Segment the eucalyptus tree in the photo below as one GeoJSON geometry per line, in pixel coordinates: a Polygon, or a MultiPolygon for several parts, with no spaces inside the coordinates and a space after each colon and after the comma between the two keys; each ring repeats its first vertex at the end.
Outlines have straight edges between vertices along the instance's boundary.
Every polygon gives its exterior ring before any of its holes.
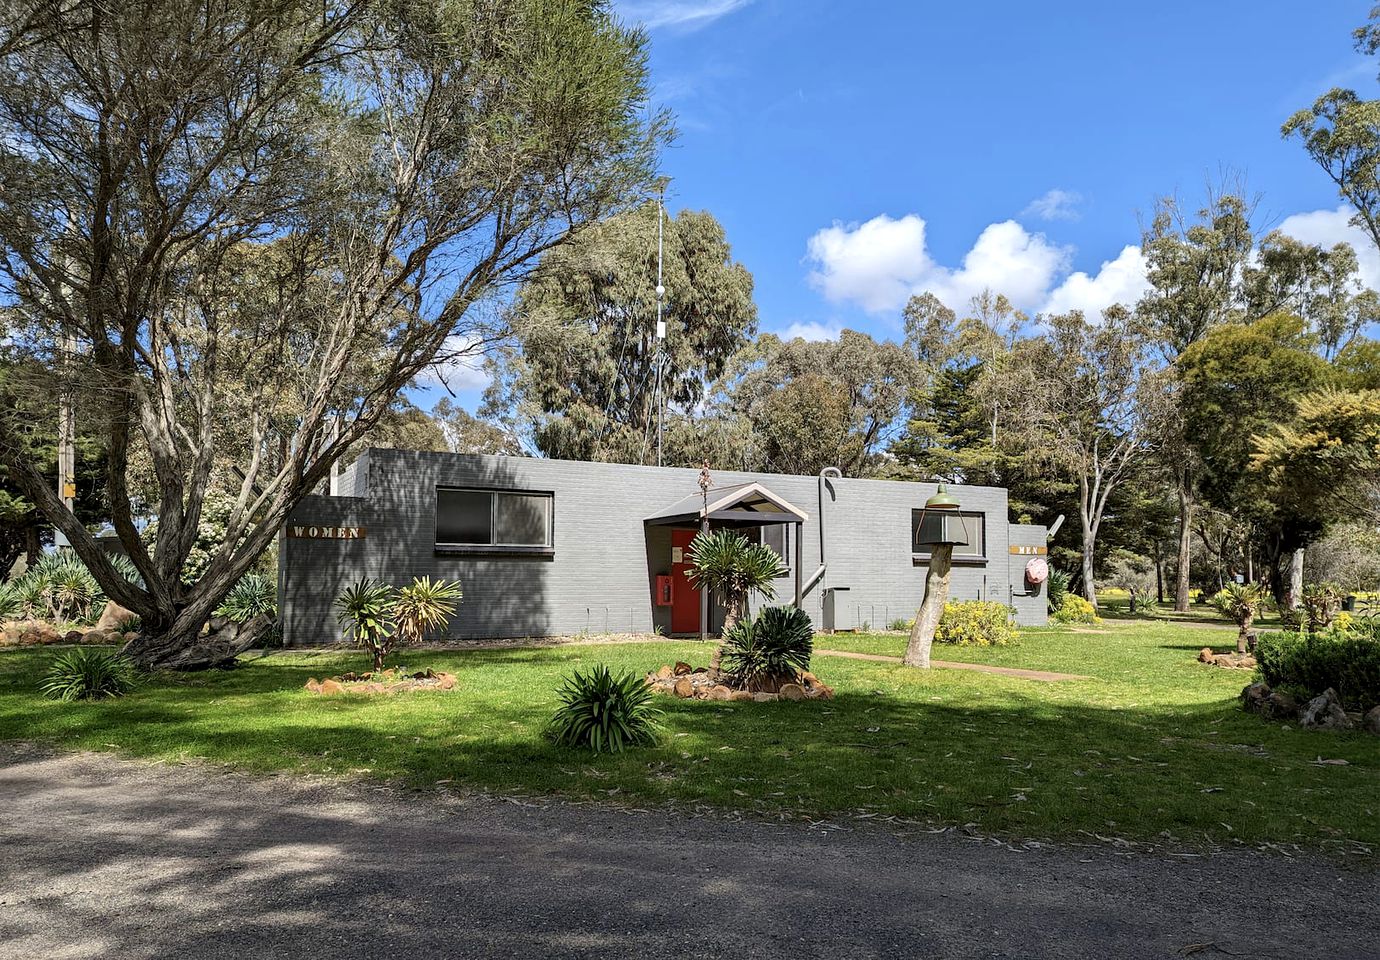
{"type": "Polygon", "coordinates": [[[732,355],[753,338],[757,319],[752,277],[745,267],[734,261],[722,225],[708,212],[683,211],[664,220],[662,266],[664,341],[657,337],[658,204],[647,202],[601,224],[544,257],[538,269],[522,284],[509,312],[512,337],[491,356],[488,366],[492,379],[481,413],[528,437],[542,454],[556,458],[639,463],[656,463],[655,438],[659,406],[664,420],[694,414],[732,355]]]}
{"type": "Polygon", "coordinates": [[[7,412],[18,395],[66,395],[106,444],[105,485],[116,531],[143,582],[126,581],[24,450],[46,424],[0,415],[0,459],[18,488],[64,533],[111,597],[142,617],[143,635],[127,652],[143,665],[201,666],[235,652],[225,639],[202,637],[203,625],[304,496],[319,488],[334,462],[388,410],[399,390],[436,361],[484,343],[478,307],[560,242],[616,213],[650,186],[667,118],[648,109],[647,41],[642,31],[624,28],[601,0],[155,0],[132,9],[103,0],[78,4],[6,0],[0,38],[0,294],[22,322],[4,347],[10,370],[38,372],[5,380],[7,412]],[[227,535],[196,582],[184,585],[180,573],[196,538],[201,506],[226,449],[238,452],[227,535]],[[151,550],[141,542],[128,480],[132,455],[143,449],[154,477],[159,536],[151,550]]]}
{"type": "Polygon", "coordinates": [[[1027,458],[1034,462],[1044,461],[1077,482],[1079,519],[1082,535],[1081,566],[1084,594],[1096,607],[1095,573],[1097,542],[1112,495],[1154,451],[1167,400],[1163,372],[1154,368],[1150,343],[1128,309],[1116,307],[1105,310],[1100,324],[1091,322],[1079,311],[1042,318],[1045,332],[1016,344],[1010,375],[1028,385],[1026,401],[1014,408],[1013,428],[1018,430],[1027,458]]]}

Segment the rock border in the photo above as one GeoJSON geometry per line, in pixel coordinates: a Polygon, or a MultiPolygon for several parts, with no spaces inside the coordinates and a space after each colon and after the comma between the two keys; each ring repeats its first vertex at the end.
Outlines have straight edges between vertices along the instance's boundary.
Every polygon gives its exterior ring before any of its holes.
{"type": "Polygon", "coordinates": [[[813,672],[805,671],[792,678],[781,678],[762,686],[775,688],[754,690],[737,688],[712,675],[707,667],[695,668],[681,660],[673,665],[668,664],[646,675],[645,681],[654,692],[680,698],[735,702],[762,702],[816,700],[828,700],[834,697],[834,689],[823,683],[813,672]]]}
{"type": "Polygon", "coordinates": [[[348,673],[319,681],[314,678],[309,679],[302,689],[323,696],[330,696],[354,693],[391,695],[401,693],[424,692],[450,692],[456,689],[456,679],[454,675],[443,672],[436,672],[430,669],[410,674],[392,668],[375,673],[368,672],[360,674],[348,673]]]}

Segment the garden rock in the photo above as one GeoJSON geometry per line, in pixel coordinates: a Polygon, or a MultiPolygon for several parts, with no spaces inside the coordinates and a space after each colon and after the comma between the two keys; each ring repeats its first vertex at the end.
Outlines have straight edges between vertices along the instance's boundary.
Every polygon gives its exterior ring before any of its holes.
{"type": "Polygon", "coordinates": [[[1291,720],[1297,718],[1299,711],[1299,706],[1294,697],[1284,691],[1273,691],[1267,699],[1261,705],[1260,713],[1264,718],[1272,720],[1291,720]]]}
{"type": "Polygon", "coordinates": [[[798,684],[792,683],[783,684],[778,692],[780,699],[795,701],[802,700],[806,698],[805,688],[798,684]]]}
{"type": "Polygon", "coordinates": [[[672,671],[675,676],[682,676],[690,674],[693,669],[690,664],[681,661],[677,661],[672,671]]]}
{"type": "Polygon", "coordinates": [[[778,699],[778,695],[774,693],[759,692],[752,694],[752,699],[756,702],[773,702],[778,699]]]}
{"type": "Polygon", "coordinates": [[[109,631],[118,629],[122,624],[137,618],[134,613],[112,600],[108,600],[95,626],[98,630],[109,631]]]}
{"type": "Polygon", "coordinates": [[[674,684],[673,691],[676,696],[682,698],[689,698],[693,696],[695,691],[694,684],[688,679],[683,677],[674,684]]]}
{"type": "Polygon", "coordinates": [[[344,685],[335,680],[327,679],[319,684],[316,691],[322,695],[334,695],[343,694],[345,691],[344,685]]]}
{"type": "Polygon", "coordinates": [[[1260,712],[1262,704],[1270,697],[1272,692],[1268,684],[1260,681],[1248,685],[1243,690],[1240,697],[1246,710],[1253,712],[1260,712]]]}
{"type": "Polygon", "coordinates": [[[741,702],[745,701],[750,702],[755,698],[751,691],[743,690],[732,691],[729,700],[736,702],[741,702]]]}
{"type": "Polygon", "coordinates": [[[82,631],[73,629],[66,632],[63,637],[64,642],[70,644],[75,644],[83,642],[85,635],[82,631]]]}
{"type": "Polygon", "coordinates": [[[707,699],[719,701],[727,701],[731,699],[733,691],[727,686],[721,684],[717,684],[710,688],[707,699]]]}
{"type": "Polygon", "coordinates": [[[1353,726],[1352,721],[1347,715],[1336,693],[1332,688],[1328,688],[1325,692],[1312,700],[1304,707],[1299,716],[1300,726],[1310,729],[1350,730],[1353,726]]]}
{"type": "Polygon", "coordinates": [[[1374,735],[1380,736],[1380,704],[1369,710],[1364,716],[1362,723],[1362,727],[1365,731],[1374,735]]]}
{"type": "Polygon", "coordinates": [[[663,680],[669,678],[673,675],[673,668],[669,665],[663,665],[656,673],[656,678],[663,680]]]}

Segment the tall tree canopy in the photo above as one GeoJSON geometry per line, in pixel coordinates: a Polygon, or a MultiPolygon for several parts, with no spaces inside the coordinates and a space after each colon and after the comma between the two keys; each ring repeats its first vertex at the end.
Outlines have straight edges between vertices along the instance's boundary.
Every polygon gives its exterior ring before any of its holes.
{"type": "Polygon", "coordinates": [[[273,538],[287,514],[390,407],[398,391],[453,345],[481,343],[474,307],[559,243],[649,190],[666,119],[647,110],[646,35],[620,26],[600,0],[264,0],[151,0],[134,11],[108,4],[11,0],[0,33],[0,293],[24,322],[6,345],[5,412],[20,394],[70,392],[85,421],[101,432],[107,457],[105,484],[116,529],[144,584],[125,582],[26,451],[40,424],[0,415],[0,458],[16,485],[64,532],[110,596],[141,616],[145,631],[129,652],[142,664],[200,665],[226,652],[205,650],[198,634],[212,611],[273,538]],[[219,455],[239,451],[226,539],[191,585],[181,578],[219,455]],[[151,550],[138,537],[127,476],[132,454],[145,449],[157,484],[158,539],[151,550]]]}
{"type": "Polygon", "coordinates": [[[488,363],[493,377],[483,412],[530,436],[537,449],[547,457],[641,463],[656,462],[657,362],[661,363],[661,393],[674,418],[692,417],[730,357],[755,335],[757,318],[751,273],[734,260],[722,227],[709,213],[686,211],[665,220],[663,269],[665,340],[659,343],[656,334],[657,303],[658,207],[653,201],[609,220],[548,254],[520,290],[510,312],[513,337],[488,363]]]}

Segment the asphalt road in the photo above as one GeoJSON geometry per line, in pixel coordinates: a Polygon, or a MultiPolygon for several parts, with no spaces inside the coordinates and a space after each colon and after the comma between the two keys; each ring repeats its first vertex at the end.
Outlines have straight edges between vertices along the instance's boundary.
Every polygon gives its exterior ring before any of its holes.
{"type": "Polygon", "coordinates": [[[1069,846],[1025,849],[949,834],[900,837],[883,831],[768,824],[554,803],[523,805],[495,798],[409,795],[385,786],[253,777],[193,766],[156,766],[93,755],[54,755],[26,745],[0,744],[0,958],[295,958],[635,957],[830,958],[908,957],[1061,958],[1241,957],[1380,958],[1380,876],[1365,867],[1239,851],[1198,858],[1069,846]]]}

